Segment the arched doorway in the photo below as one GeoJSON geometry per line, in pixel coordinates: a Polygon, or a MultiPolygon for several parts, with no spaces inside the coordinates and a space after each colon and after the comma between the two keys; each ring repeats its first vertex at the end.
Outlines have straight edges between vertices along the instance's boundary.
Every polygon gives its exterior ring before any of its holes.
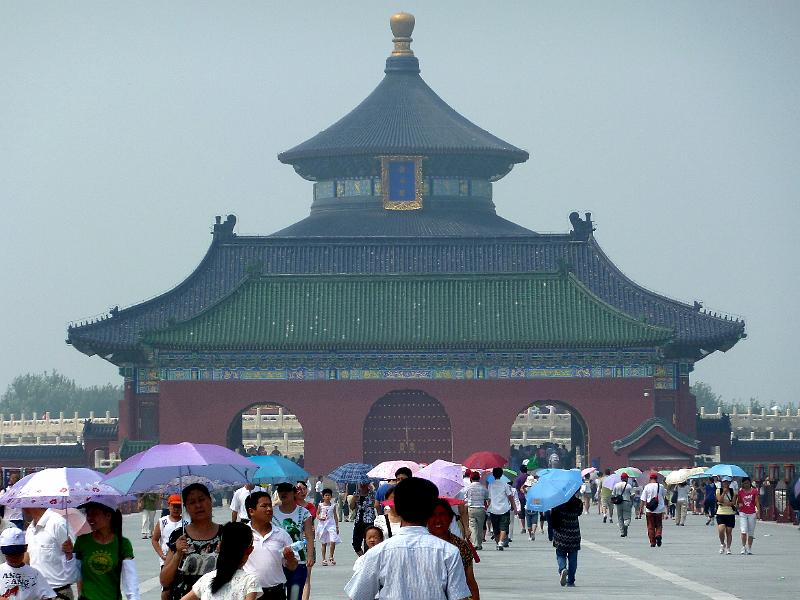
{"type": "Polygon", "coordinates": [[[253,405],[239,413],[228,428],[227,441],[228,447],[250,455],[265,454],[277,454],[288,458],[302,465],[304,461],[304,438],[303,429],[297,417],[280,404],[274,403],[263,403],[253,405]]]}
{"type": "Polygon", "coordinates": [[[573,408],[561,401],[536,401],[529,405],[525,410],[518,414],[511,428],[510,439],[510,464],[512,469],[517,470],[524,459],[538,456],[539,467],[548,466],[547,461],[554,451],[559,457],[559,466],[563,468],[586,467],[589,462],[589,430],[583,417],[573,408]]]}
{"type": "Polygon", "coordinates": [[[421,390],[397,390],[385,395],[373,404],[365,420],[363,430],[363,459],[365,463],[376,464],[387,460],[404,459],[428,463],[437,459],[452,460],[452,437],[450,419],[441,403],[431,396],[421,390]]]}

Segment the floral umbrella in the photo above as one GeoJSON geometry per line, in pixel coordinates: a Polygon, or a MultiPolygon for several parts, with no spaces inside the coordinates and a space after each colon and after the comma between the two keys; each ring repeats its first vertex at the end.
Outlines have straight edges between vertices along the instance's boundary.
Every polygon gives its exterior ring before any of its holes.
{"type": "Polygon", "coordinates": [[[44,469],[28,475],[20,480],[0,496],[0,504],[18,508],[32,507],[65,509],[75,507],[90,501],[95,501],[114,506],[134,498],[125,497],[117,489],[103,482],[104,476],[100,473],[87,468],[78,468],[63,467],[44,469]]]}

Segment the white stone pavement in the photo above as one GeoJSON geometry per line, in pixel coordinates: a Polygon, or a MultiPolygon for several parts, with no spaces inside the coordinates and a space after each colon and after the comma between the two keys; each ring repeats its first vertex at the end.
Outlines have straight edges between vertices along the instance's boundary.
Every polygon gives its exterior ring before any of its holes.
{"type": "MultiPolygon", "coordinates": [[[[761,522],[757,524],[753,556],[739,556],[738,530],[734,530],[733,556],[719,555],[716,531],[700,516],[689,515],[686,527],[678,527],[668,520],[664,527],[664,546],[650,549],[643,520],[634,520],[628,538],[620,538],[616,523],[604,525],[593,506],[593,513],[581,518],[583,540],[575,588],[561,588],[558,581],[553,547],[544,536],[538,536],[534,543],[517,532],[509,549],[500,553],[486,544],[475,570],[482,600],[507,600],[513,597],[550,599],[563,597],[596,598],[601,594],[608,600],[656,596],[660,599],[766,600],[796,597],[800,591],[800,568],[797,561],[800,548],[800,533],[796,527],[761,522]]],[[[352,572],[354,553],[349,543],[352,527],[344,522],[342,529],[343,543],[337,547],[337,567],[314,567],[312,578],[312,599],[344,598],[343,587],[352,572]]],[[[137,535],[140,521],[138,515],[125,516],[125,534],[133,540],[144,600],[157,600],[159,596],[157,580],[158,564],[152,548],[137,535]]],[[[228,509],[215,509],[216,519],[221,522],[230,517],[228,509]]]]}

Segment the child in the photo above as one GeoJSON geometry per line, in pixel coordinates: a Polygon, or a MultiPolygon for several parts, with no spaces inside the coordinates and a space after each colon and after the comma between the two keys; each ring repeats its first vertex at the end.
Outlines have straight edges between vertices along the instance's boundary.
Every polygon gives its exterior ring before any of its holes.
{"type": "Polygon", "coordinates": [[[322,490],[322,502],[318,505],[317,512],[316,540],[322,544],[322,566],[337,565],[334,557],[335,549],[335,545],[342,542],[339,536],[339,523],[336,509],[332,502],[333,493],[331,489],[327,488],[322,490]],[[326,559],[326,554],[328,546],[330,546],[330,560],[326,559]]]}
{"type": "Polygon", "coordinates": [[[13,598],[19,600],[33,600],[52,599],[56,598],[56,594],[52,589],[38,570],[24,563],[24,555],[27,549],[24,532],[16,527],[10,527],[0,532],[0,551],[4,556],[6,562],[0,566],[0,598],[13,598]]]}
{"type": "Polygon", "coordinates": [[[252,529],[248,526],[238,522],[229,522],[223,526],[219,546],[219,552],[216,565],[217,569],[207,573],[194,583],[190,592],[184,596],[182,600],[210,600],[230,598],[235,598],[245,600],[255,600],[262,595],[263,591],[258,578],[255,574],[245,572],[242,568],[253,549],[253,540],[252,529]]]}
{"type": "MultiPolygon", "coordinates": [[[[383,542],[384,540],[384,536],[382,531],[379,527],[373,526],[368,526],[365,531],[365,543],[368,551],[375,546],[383,542]]],[[[356,572],[360,569],[363,562],[363,557],[366,556],[366,551],[362,556],[358,557],[355,562],[353,567],[353,571],[356,572]]]]}

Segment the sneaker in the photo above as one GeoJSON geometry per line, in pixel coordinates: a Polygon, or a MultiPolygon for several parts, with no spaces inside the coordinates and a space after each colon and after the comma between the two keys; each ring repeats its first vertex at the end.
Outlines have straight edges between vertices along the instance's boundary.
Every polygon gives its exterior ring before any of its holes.
{"type": "Polygon", "coordinates": [[[628,534],[628,525],[624,525],[623,530],[624,535],[627,536],[628,534]]]}
{"type": "Polygon", "coordinates": [[[525,534],[526,533],[526,529],[524,527],[521,531],[521,534],[525,534]]]}
{"type": "Polygon", "coordinates": [[[536,537],[534,532],[530,537],[531,541],[535,541],[536,537]]]}
{"type": "Polygon", "coordinates": [[[650,547],[656,547],[656,544],[652,543],[651,542],[650,547]]]}
{"type": "Polygon", "coordinates": [[[607,516],[604,515],[603,518],[603,523],[606,523],[607,521],[607,516]]]}
{"type": "Polygon", "coordinates": [[[741,551],[740,549],[740,553],[741,555],[745,555],[747,554],[747,550],[745,546],[742,546],[741,551]]]}
{"type": "Polygon", "coordinates": [[[475,549],[478,550],[482,550],[482,545],[478,544],[480,545],[475,546],[475,549]]]}
{"type": "Polygon", "coordinates": [[[656,545],[659,547],[661,547],[662,543],[662,536],[656,536],[656,545]]]}
{"type": "Polygon", "coordinates": [[[503,551],[504,549],[504,547],[502,545],[498,544],[496,548],[499,551],[503,551]]]}
{"type": "Polygon", "coordinates": [[[567,581],[568,573],[566,569],[564,569],[560,571],[560,584],[562,587],[566,585],[567,581]]]}
{"type": "Polygon", "coordinates": [[[720,545],[719,554],[724,554],[725,550],[725,545],[723,544],[720,545]]]}
{"type": "Polygon", "coordinates": [[[612,523],[614,522],[612,517],[611,519],[610,517],[609,522],[612,523]]]}
{"type": "Polygon", "coordinates": [[[746,550],[746,554],[748,555],[752,555],[753,554],[752,550],[748,547],[746,550]]]}
{"type": "Polygon", "coordinates": [[[726,550],[725,554],[727,555],[731,555],[731,551],[730,547],[727,547],[726,550]]]}

